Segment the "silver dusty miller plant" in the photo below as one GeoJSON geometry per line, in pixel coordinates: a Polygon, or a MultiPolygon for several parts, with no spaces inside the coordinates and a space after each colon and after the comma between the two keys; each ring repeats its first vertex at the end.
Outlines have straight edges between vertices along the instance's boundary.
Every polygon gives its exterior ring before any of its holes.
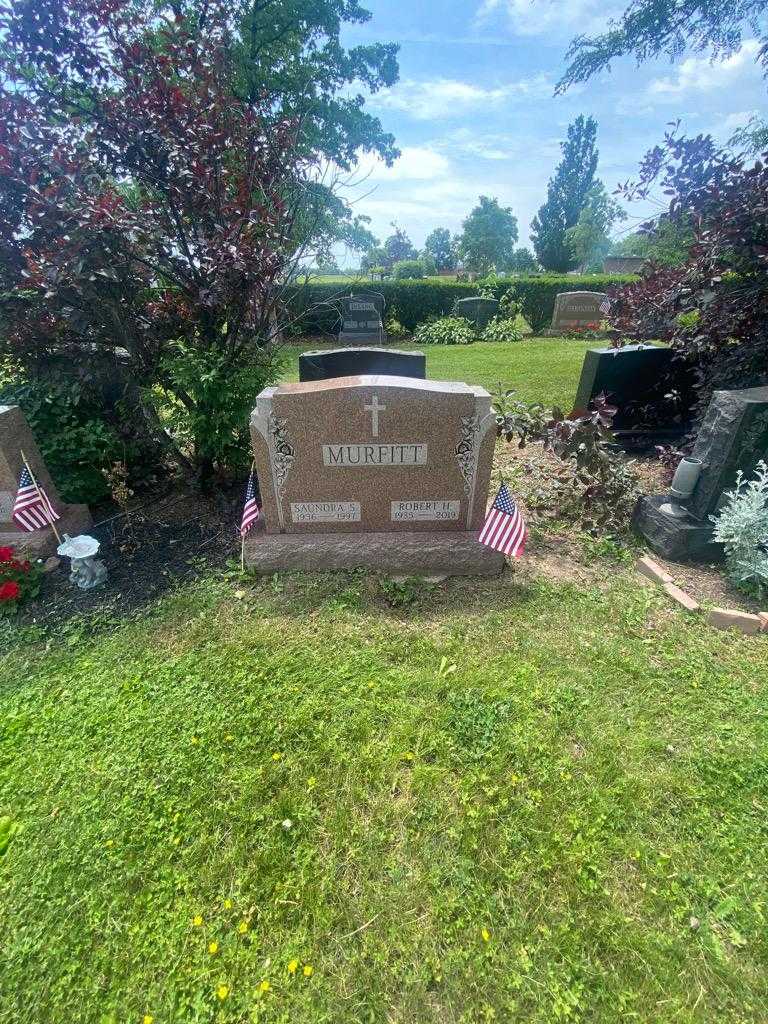
{"type": "Polygon", "coordinates": [[[724,545],[728,574],[740,588],[759,597],[768,594],[768,466],[764,460],[757,464],[755,478],[747,482],[739,470],[734,490],[726,494],[727,502],[716,516],[709,517],[715,522],[714,539],[724,545]]]}

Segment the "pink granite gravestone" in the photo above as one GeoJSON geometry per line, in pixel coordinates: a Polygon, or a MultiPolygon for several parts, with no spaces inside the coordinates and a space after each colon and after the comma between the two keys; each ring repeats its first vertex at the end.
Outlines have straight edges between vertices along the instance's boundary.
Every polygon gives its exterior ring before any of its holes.
{"type": "Polygon", "coordinates": [[[485,517],[495,437],[495,420],[487,390],[465,384],[380,375],[361,375],[266,388],[259,396],[250,424],[262,503],[263,531],[251,534],[246,545],[246,562],[261,570],[369,567],[394,573],[480,575],[499,573],[504,557],[477,543],[477,535],[485,517]]]}
{"type": "Polygon", "coordinates": [[[52,527],[28,532],[19,528],[12,519],[12,515],[23,465],[22,450],[38,484],[43,488],[61,519],[56,522],[56,526],[62,536],[66,533],[74,535],[88,530],[93,522],[85,505],[64,505],[40,453],[26,419],[18,406],[0,406],[0,546],[12,546],[16,552],[31,558],[40,558],[54,553],[58,543],[52,527]]]}

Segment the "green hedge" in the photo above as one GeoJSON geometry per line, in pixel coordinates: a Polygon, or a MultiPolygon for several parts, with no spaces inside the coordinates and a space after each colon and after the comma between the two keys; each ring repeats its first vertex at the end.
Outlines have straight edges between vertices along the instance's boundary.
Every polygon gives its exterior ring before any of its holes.
{"type": "MultiPolygon", "coordinates": [[[[313,283],[298,289],[289,297],[289,313],[294,333],[305,335],[333,334],[339,330],[338,312],[331,304],[341,296],[368,290],[383,294],[386,301],[385,319],[395,319],[410,332],[432,316],[443,316],[451,313],[455,300],[479,294],[482,286],[479,282],[469,283],[446,280],[427,279],[378,282],[372,285],[343,283],[313,283]]],[[[633,275],[591,275],[582,277],[572,276],[540,275],[505,279],[496,278],[490,288],[499,300],[512,286],[523,315],[534,333],[539,333],[550,325],[556,295],[563,291],[601,291],[628,283],[636,279],[633,275]]]]}

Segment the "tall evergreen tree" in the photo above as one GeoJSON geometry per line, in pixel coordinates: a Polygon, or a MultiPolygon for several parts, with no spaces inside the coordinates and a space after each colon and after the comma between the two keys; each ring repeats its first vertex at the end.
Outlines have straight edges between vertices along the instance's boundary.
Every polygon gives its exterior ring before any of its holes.
{"type": "Polygon", "coordinates": [[[593,118],[580,115],[568,128],[566,140],[561,144],[562,159],[548,185],[547,199],[532,222],[531,236],[538,260],[545,269],[557,272],[567,272],[575,263],[567,232],[577,223],[593,183],[598,160],[598,151],[596,145],[597,123],[593,118]]]}

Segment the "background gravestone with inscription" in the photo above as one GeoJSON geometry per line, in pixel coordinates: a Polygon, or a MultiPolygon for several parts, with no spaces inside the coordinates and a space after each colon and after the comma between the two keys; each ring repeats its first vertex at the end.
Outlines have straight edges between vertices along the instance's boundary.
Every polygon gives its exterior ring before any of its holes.
{"type": "Polygon", "coordinates": [[[338,342],[350,345],[363,344],[367,342],[381,344],[386,340],[383,322],[385,302],[384,295],[372,292],[356,294],[340,298],[342,326],[338,342]]]}
{"type": "Polygon", "coordinates": [[[585,291],[559,293],[556,297],[551,326],[548,333],[555,336],[560,334],[564,331],[582,330],[592,325],[598,325],[605,315],[600,309],[600,304],[608,297],[605,293],[585,291]]]}
{"type": "Polygon", "coordinates": [[[25,417],[18,406],[0,406],[0,546],[9,546],[31,558],[44,557],[54,552],[58,543],[52,528],[47,528],[26,533],[11,520],[23,464],[21,453],[23,451],[35,479],[47,494],[54,508],[62,518],[55,524],[62,537],[65,532],[74,535],[88,530],[91,525],[91,518],[86,505],[65,505],[61,500],[54,482],[51,478],[25,417]]]}
{"type": "Polygon", "coordinates": [[[268,388],[260,394],[250,424],[262,503],[264,532],[251,534],[246,542],[246,562],[262,570],[344,568],[362,566],[409,573],[496,574],[504,560],[476,540],[485,515],[495,438],[495,419],[487,390],[457,382],[444,382],[380,375],[361,375],[268,388]]]}

